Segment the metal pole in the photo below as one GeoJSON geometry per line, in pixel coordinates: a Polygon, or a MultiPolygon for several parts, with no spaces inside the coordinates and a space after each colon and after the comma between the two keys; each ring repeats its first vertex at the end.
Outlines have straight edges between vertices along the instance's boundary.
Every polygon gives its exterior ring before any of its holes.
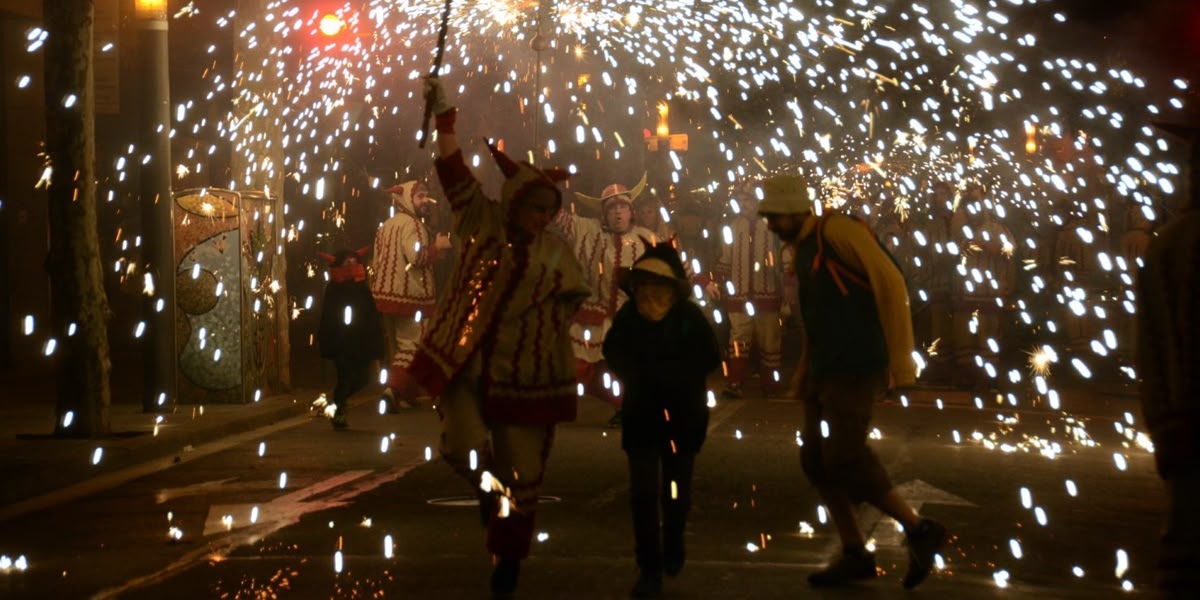
{"type": "Polygon", "coordinates": [[[138,62],[141,76],[139,128],[143,163],[140,177],[143,267],[152,278],[153,290],[143,295],[147,331],[144,343],[144,378],[143,409],[147,412],[159,411],[177,399],[175,320],[176,313],[173,206],[171,188],[169,64],[168,59],[168,24],[164,10],[142,10],[140,6],[137,12],[138,62]]]}

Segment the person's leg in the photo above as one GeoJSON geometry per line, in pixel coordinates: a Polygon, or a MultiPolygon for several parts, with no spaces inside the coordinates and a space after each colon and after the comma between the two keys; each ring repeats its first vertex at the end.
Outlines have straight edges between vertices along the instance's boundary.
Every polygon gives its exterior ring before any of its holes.
{"type": "Polygon", "coordinates": [[[818,494],[824,503],[844,548],[865,548],[865,538],[857,523],[858,512],[855,504],[844,491],[833,487],[822,487],[818,489],[818,494]]]}
{"type": "Polygon", "coordinates": [[[728,370],[727,375],[727,388],[724,393],[728,397],[740,397],[742,393],[741,388],[749,373],[749,364],[751,345],[753,334],[753,326],[751,318],[745,312],[729,312],[730,332],[726,361],[728,370]]]}
{"type": "Polygon", "coordinates": [[[764,311],[754,316],[755,340],[759,353],[761,385],[765,396],[772,397],[779,395],[782,380],[781,367],[782,330],[778,311],[764,311]]]}
{"type": "Polygon", "coordinates": [[[411,408],[414,404],[421,391],[414,378],[408,373],[407,368],[411,363],[416,352],[418,342],[422,332],[422,323],[417,322],[414,317],[406,317],[394,316],[394,351],[388,369],[388,388],[391,392],[395,405],[388,408],[411,408]]]}
{"type": "Polygon", "coordinates": [[[493,458],[491,475],[503,487],[505,499],[502,503],[500,516],[493,520],[489,532],[489,548],[498,555],[521,559],[528,556],[539,494],[545,473],[546,462],[553,444],[554,426],[527,426],[491,423],[493,458]]]}
{"type": "Polygon", "coordinates": [[[387,376],[380,400],[385,402],[388,410],[394,412],[395,408],[395,396],[392,386],[392,380],[395,375],[395,368],[394,364],[396,349],[396,325],[398,317],[394,314],[380,313],[380,319],[384,344],[384,352],[381,361],[382,368],[387,370],[387,376]]]}
{"type": "Polygon", "coordinates": [[[630,595],[636,598],[656,596],[661,590],[662,583],[663,561],[660,531],[659,497],[660,465],[659,451],[652,448],[633,448],[626,451],[630,477],[630,502],[634,534],[636,563],[639,569],[639,577],[630,595]]]}
{"type": "Polygon", "coordinates": [[[687,519],[691,504],[691,495],[695,453],[664,453],[662,458],[663,468],[661,500],[663,511],[663,562],[665,574],[673,576],[679,573],[683,568],[686,556],[684,537],[687,519]]]}
{"type": "Polygon", "coordinates": [[[661,551],[659,503],[659,454],[655,449],[639,448],[632,448],[626,451],[630,477],[630,501],[635,543],[635,555],[637,566],[644,572],[657,572],[661,570],[661,551]]]}
{"type": "Polygon", "coordinates": [[[1157,587],[1163,597],[1171,600],[1191,597],[1200,585],[1200,552],[1195,541],[1200,533],[1200,512],[1195,509],[1200,500],[1200,474],[1193,473],[1175,476],[1165,480],[1167,505],[1166,521],[1160,549],[1157,587]]]}
{"type": "MultiPolygon", "coordinates": [[[[478,394],[478,379],[461,374],[450,381],[440,396],[437,408],[441,423],[440,452],[443,459],[454,471],[467,480],[476,494],[481,494],[480,485],[481,474],[492,466],[492,453],[487,430],[482,417],[480,401],[478,394]]],[[[480,506],[487,516],[485,522],[492,516],[487,510],[489,505],[485,503],[480,506]]]]}
{"type": "Polygon", "coordinates": [[[332,400],[335,410],[331,422],[334,428],[341,429],[347,427],[347,419],[346,412],[348,404],[348,398],[353,394],[354,364],[344,356],[339,356],[334,359],[336,381],[334,387],[332,400]]]}
{"type": "Polygon", "coordinates": [[[817,490],[817,494],[828,511],[843,547],[864,547],[866,542],[858,527],[858,513],[846,492],[835,486],[832,475],[827,467],[828,462],[824,456],[824,446],[821,430],[821,423],[824,419],[820,401],[815,395],[805,397],[804,410],[804,426],[802,434],[804,445],[800,450],[800,466],[804,467],[804,472],[817,490]]]}
{"type": "Polygon", "coordinates": [[[829,420],[830,437],[824,449],[825,466],[835,477],[838,486],[853,499],[866,500],[894,518],[904,526],[909,554],[909,567],[902,581],[905,589],[912,589],[926,578],[933,567],[934,555],[944,542],[947,530],[939,523],[919,517],[894,488],[880,461],[866,443],[873,405],[883,395],[887,382],[887,373],[883,371],[870,376],[832,380],[828,388],[832,398],[824,407],[829,420]]]}
{"type": "MultiPolygon", "coordinates": [[[[819,400],[829,436],[821,439],[823,468],[833,476],[834,485],[844,491],[852,502],[867,501],[883,510],[894,509],[897,516],[911,523],[904,511],[889,503],[889,494],[892,490],[892,484],[879,459],[867,444],[873,405],[883,394],[887,375],[881,372],[870,376],[829,378],[823,382],[819,400]]],[[[893,493],[891,500],[901,499],[893,493]]]]}
{"type": "Polygon", "coordinates": [[[383,330],[384,350],[384,356],[382,362],[389,370],[389,374],[392,365],[395,359],[396,347],[396,327],[399,317],[397,315],[386,313],[381,313],[381,325],[383,330]]]}
{"type": "Polygon", "coordinates": [[[833,522],[843,547],[841,554],[833,559],[824,569],[809,575],[808,582],[815,587],[840,585],[876,577],[874,557],[866,551],[864,537],[857,524],[857,513],[854,502],[842,486],[828,459],[830,439],[833,431],[829,426],[829,404],[838,401],[830,392],[830,385],[824,380],[809,380],[809,386],[802,392],[805,414],[802,436],[804,444],[801,448],[801,461],[804,472],[817,490],[833,522]],[[830,429],[830,437],[823,435],[822,422],[830,429]]]}
{"type": "Polygon", "coordinates": [[[903,526],[906,531],[911,529],[919,524],[920,517],[894,487],[887,490],[882,496],[872,499],[871,503],[903,526]]]}
{"type": "Polygon", "coordinates": [[[491,474],[505,491],[500,500],[500,511],[489,523],[487,546],[497,560],[492,582],[494,593],[515,590],[519,562],[528,556],[534,531],[537,502],[545,472],[546,462],[553,444],[554,426],[525,426],[492,423],[490,428],[492,433],[493,463],[491,474]]]}

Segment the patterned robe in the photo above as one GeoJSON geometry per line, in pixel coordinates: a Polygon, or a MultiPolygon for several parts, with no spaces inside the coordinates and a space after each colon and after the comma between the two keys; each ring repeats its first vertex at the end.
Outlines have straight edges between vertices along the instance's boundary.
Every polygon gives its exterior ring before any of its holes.
{"type": "Polygon", "coordinates": [[[481,363],[480,394],[484,419],[500,423],[542,426],[574,419],[576,410],[575,373],[567,325],[590,290],[585,283],[583,272],[570,246],[556,236],[543,233],[523,242],[507,228],[508,201],[498,203],[487,198],[459,152],[436,161],[439,177],[453,211],[453,234],[461,251],[447,291],[421,339],[409,371],[430,394],[437,396],[477,353],[481,363]]]}
{"type": "Polygon", "coordinates": [[[763,219],[749,217],[743,214],[733,219],[727,227],[732,235],[732,244],[723,227],[720,233],[721,253],[715,273],[718,282],[724,282],[721,292],[724,296],[730,324],[730,334],[727,355],[727,377],[730,385],[739,386],[749,375],[749,360],[752,347],[757,346],[759,355],[760,379],[765,394],[772,395],[778,390],[781,365],[781,324],[779,313],[782,302],[780,281],[779,244],[774,234],[770,232],[763,219]],[[733,293],[729,294],[729,284],[733,285],[733,293]]]}
{"type": "Polygon", "coordinates": [[[435,281],[433,269],[439,255],[428,227],[416,215],[412,202],[412,191],[418,183],[414,181],[405,183],[405,189],[395,206],[395,214],[383,223],[377,232],[374,245],[373,274],[371,281],[371,290],[380,313],[412,316],[420,310],[427,315],[435,306],[435,281]]]}
{"type": "Polygon", "coordinates": [[[570,328],[574,357],[589,363],[596,363],[602,360],[602,344],[615,314],[628,298],[618,287],[618,273],[631,265],[647,249],[643,239],[653,241],[655,237],[651,231],[636,225],[623,235],[607,231],[598,219],[582,217],[563,209],[556,218],[554,225],[573,247],[575,253],[583,267],[586,281],[593,293],[583,304],[570,328]]]}
{"type": "Polygon", "coordinates": [[[436,304],[436,283],[434,269],[438,256],[433,237],[425,223],[417,217],[411,198],[419,182],[410,181],[403,184],[394,206],[395,214],[382,224],[375,236],[371,293],[382,318],[385,342],[385,359],[389,374],[388,386],[403,399],[409,399],[417,393],[408,386],[403,370],[411,363],[416,351],[416,343],[422,332],[422,322],[416,320],[418,312],[423,320],[430,317],[436,304]]]}
{"type": "MultiPolygon", "coordinates": [[[[727,300],[727,311],[745,313],[747,301],[752,303],[756,313],[778,312],[781,302],[779,286],[779,245],[774,235],[768,230],[764,220],[742,216],[733,219],[728,225],[732,233],[732,244],[722,238],[720,247],[721,253],[716,270],[718,280],[731,282],[735,292],[729,296],[727,288],[723,287],[722,292],[727,300]]],[[[724,227],[717,235],[724,236],[724,227]]]]}

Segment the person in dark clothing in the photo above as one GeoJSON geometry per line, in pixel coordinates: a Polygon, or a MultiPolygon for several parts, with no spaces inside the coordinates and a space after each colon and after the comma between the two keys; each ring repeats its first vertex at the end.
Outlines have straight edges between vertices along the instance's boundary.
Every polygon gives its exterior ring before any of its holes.
{"type": "Polygon", "coordinates": [[[705,439],[708,421],[706,376],[720,365],[720,349],[711,326],[698,305],[687,300],[688,280],[679,256],[669,241],[653,245],[647,242],[647,251],[622,275],[620,286],[633,301],[625,304],[617,313],[603,345],[603,355],[612,371],[624,385],[622,447],[628,458],[636,562],[641,574],[632,592],[634,597],[655,597],[661,592],[663,572],[673,577],[683,568],[685,557],[683,536],[690,503],[694,460],[705,439]],[[661,529],[659,506],[663,507],[661,529]]]}
{"type": "Polygon", "coordinates": [[[913,589],[928,577],[948,533],[940,522],[922,517],[897,491],[878,457],[866,443],[873,405],[889,389],[914,385],[916,377],[911,318],[907,289],[902,273],[867,225],[848,216],[836,213],[814,214],[815,203],[804,177],[784,174],[763,181],[764,198],[757,210],[771,230],[794,249],[792,271],[797,279],[797,297],[804,330],[802,355],[793,378],[793,394],[804,403],[804,421],[801,452],[801,467],[826,504],[844,549],[828,566],[807,578],[812,587],[840,586],[877,577],[874,554],[868,551],[857,517],[857,504],[866,501],[894,519],[904,528],[910,561],[902,582],[905,589],[913,589]]]}
{"type": "Polygon", "coordinates": [[[1200,369],[1200,322],[1196,313],[1200,306],[1200,282],[1197,277],[1200,260],[1200,159],[1200,118],[1193,116],[1188,122],[1154,124],[1189,145],[1183,211],[1158,229],[1145,252],[1144,263],[1137,276],[1137,330],[1138,370],[1141,376],[1140,403],[1154,449],[1155,464],[1166,491],[1166,518],[1159,549],[1157,586],[1160,597],[1168,599],[1191,597],[1200,583],[1200,553],[1194,540],[1200,532],[1200,511],[1195,510],[1200,498],[1200,382],[1195,375],[1200,369]]]}
{"type": "Polygon", "coordinates": [[[367,385],[370,379],[370,362],[383,358],[383,345],[381,319],[367,283],[365,270],[361,260],[364,249],[357,252],[345,250],[334,255],[320,254],[330,265],[329,276],[321,306],[320,321],[317,337],[321,358],[333,360],[336,371],[336,380],[333,396],[336,411],[332,419],[334,429],[345,429],[347,425],[348,398],[367,385]]]}

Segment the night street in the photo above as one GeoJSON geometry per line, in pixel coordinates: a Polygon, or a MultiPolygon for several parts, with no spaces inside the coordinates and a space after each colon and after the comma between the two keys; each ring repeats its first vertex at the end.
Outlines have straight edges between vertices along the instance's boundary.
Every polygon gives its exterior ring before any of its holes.
{"type": "MultiPolygon", "coordinates": [[[[0,577],[5,598],[363,598],[387,596],[421,598],[483,598],[490,566],[477,516],[465,485],[437,460],[426,463],[426,448],[436,444],[436,417],[431,410],[378,417],[367,397],[360,397],[348,432],[336,432],[322,419],[302,417],[276,432],[243,434],[227,449],[101,493],[4,523],[6,546],[27,556],[29,570],[0,577]],[[183,530],[180,542],[167,542],[171,525],[183,530]],[[252,508],[258,507],[258,523],[249,523],[252,508]]],[[[874,443],[899,486],[922,513],[947,523],[953,537],[944,554],[945,567],[917,590],[920,596],[943,598],[1009,597],[1088,598],[1121,596],[1123,583],[1144,594],[1151,578],[1162,496],[1149,453],[1122,445],[1113,422],[1125,417],[1078,414],[1087,433],[1068,431],[1062,417],[1036,411],[997,411],[923,401],[906,409],[895,405],[879,409],[876,422],[882,437],[874,443]],[[1062,453],[1052,459],[1038,452],[1060,444],[1062,453]],[[1124,472],[1114,462],[1115,454],[1125,458],[1124,472]],[[972,439],[977,431],[994,449],[972,439]]],[[[882,572],[877,581],[844,590],[811,592],[804,580],[837,547],[830,526],[822,523],[815,495],[799,471],[796,442],[797,406],[786,401],[722,401],[713,413],[711,434],[697,464],[695,505],[687,536],[688,562],[683,574],[666,582],[665,598],[905,597],[898,583],[906,558],[894,524],[875,513],[861,516],[875,543],[882,572]]],[[[584,400],[580,422],[559,428],[538,519],[539,542],[523,570],[518,598],[625,598],[635,576],[627,502],[628,483],[617,434],[602,427],[608,412],[596,402],[584,400]]]]}
{"type": "Polygon", "coordinates": [[[559,599],[676,598],[1192,598],[1200,588],[1200,26],[1200,0],[0,0],[0,600],[559,599]]]}

